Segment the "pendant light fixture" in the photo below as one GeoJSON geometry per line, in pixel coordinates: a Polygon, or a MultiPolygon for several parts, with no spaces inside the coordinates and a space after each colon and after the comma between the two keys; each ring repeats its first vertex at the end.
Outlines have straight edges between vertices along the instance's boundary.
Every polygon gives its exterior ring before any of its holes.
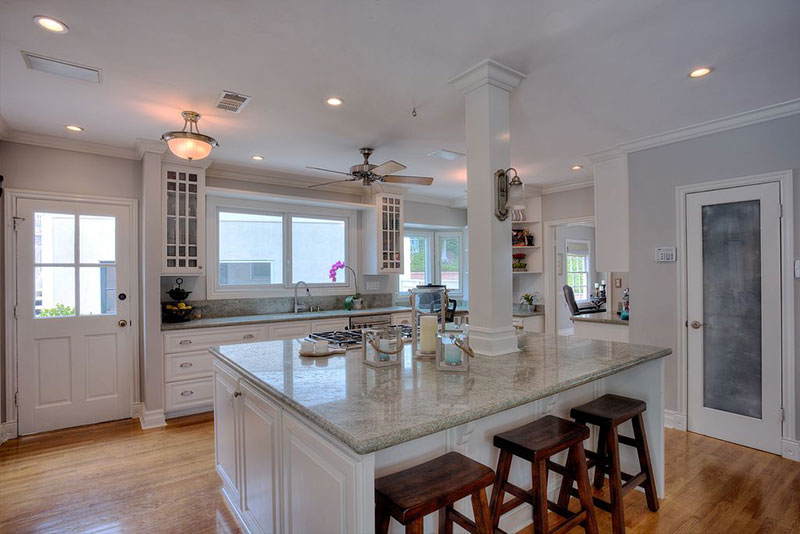
{"type": "Polygon", "coordinates": [[[198,160],[206,158],[214,147],[218,146],[217,142],[214,138],[200,133],[198,128],[197,123],[201,117],[199,113],[192,111],[183,111],[181,114],[185,121],[182,131],[173,131],[167,132],[162,135],[161,139],[166,142],[171,152],[177,157],[189,160],[198,160]]]}

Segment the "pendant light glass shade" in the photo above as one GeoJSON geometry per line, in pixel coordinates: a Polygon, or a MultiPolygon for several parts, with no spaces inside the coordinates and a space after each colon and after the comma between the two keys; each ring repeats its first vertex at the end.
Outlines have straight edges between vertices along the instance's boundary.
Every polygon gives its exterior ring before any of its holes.
{"type": "Polygon", "coordinates": [[[183,130],[167,132],[162,135],[161,139],[166,142],[171,152],[176,156],[183,159],[192,160],[198,160],[206,158],[214,147],[218,146],[217,141],[212,137],[199,133],[197,123],[200,118],[198,113],[191,111],[185,111],[181,114],[185,121],[183,130]]]}
{"type": "Polygon", "coordinates": [[[524,195],[523,183],[519,177],[515,175],[509,183],[508,194],[508,201],[507,205],[513,210],[525,209],[526,207],[524,195]]]}

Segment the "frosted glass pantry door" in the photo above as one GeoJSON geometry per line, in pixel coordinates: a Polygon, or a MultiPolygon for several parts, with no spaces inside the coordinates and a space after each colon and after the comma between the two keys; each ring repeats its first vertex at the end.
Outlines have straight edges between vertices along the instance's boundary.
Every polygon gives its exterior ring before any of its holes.
{"type": "Polygon", "coordinates": [[[691,194],[687,195],[688,368],[689,430],[775,453],[780,453],[781,423],[781,342],[780,241],[779,183],[771,183],[691,194]]]}

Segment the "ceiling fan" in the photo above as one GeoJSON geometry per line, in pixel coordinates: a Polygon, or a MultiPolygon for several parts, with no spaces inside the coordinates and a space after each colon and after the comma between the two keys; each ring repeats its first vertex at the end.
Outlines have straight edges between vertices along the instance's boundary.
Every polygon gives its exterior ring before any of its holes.
{"type": "Polygon", "coordinates": [[[377,182],[382,183],[393,183],[417,185],[431,185],[434,179],[430,177],[409,176],[395,175],[393,174],[407,168],[394,160],[390,160],[380,165],[374,165],[369,162],[369,158],[373,152],[373,148],[366,147],[359,149],[364,159],[363,163],[352,166],[348,172],[344,172],[309,166],[305,168],[316,170],[344,175],[349,178],[307,186],[311,188],[342,182],[361,181],[365,187],[377,182]]]}

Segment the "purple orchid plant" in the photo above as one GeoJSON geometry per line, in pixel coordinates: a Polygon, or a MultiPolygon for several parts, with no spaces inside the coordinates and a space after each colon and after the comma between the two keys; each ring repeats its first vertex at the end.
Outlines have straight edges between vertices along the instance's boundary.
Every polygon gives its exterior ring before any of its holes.
{"type": "Polygon", "coordinates": [[[355,299],[359,299],[363,297],[361,295],[358,291],[357,282],[357,275],[354,269],[344,263],[343,261],[339,260],[332,265],[329,270],[329,277],[334,284],[337,280],[337,272],[341,269],[349,269],[353,273],[355,288],[355,292],[353,296],[351,296],[355,299]]]}

